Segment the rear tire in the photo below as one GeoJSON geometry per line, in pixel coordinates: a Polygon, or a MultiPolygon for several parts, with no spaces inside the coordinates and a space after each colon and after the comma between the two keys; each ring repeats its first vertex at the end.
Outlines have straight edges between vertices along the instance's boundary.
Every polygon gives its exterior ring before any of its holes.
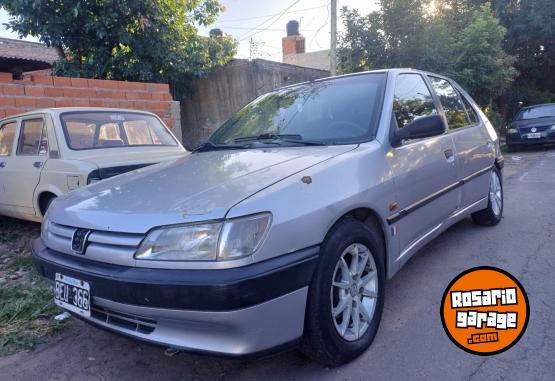
{"type": "Polygon", "coordinates": [[[502,180],[500,171],[496,167],[491,171],[490,179],[488,197],[488,204],[486,208],[477,212],[472,214],[472,219],[477,225],[486,226],[492,226],[496,225],[501,221],[503,213],[504,199],[502,180]]]}
{"type": "Polygon", "coordinates": [[[347,218],[336,225],[328,234],[321,247],[320,262],[316,270],[310,287],[307,304],[304,335],[301,349],[307,356],[324,365],[332,367],[342,365],[361,355],[371,344],[377,332],[383,311],[385,278],[384,263],[385,254],[381,233],[370,229],[363,223],[352,218],[347,218]]]}

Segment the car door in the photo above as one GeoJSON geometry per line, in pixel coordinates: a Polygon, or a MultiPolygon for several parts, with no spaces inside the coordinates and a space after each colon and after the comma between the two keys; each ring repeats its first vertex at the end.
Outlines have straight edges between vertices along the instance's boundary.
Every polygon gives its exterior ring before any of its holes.
{"type": "Polygon", "coordinates": [[[44,165],[47,159],[48,149],[48,142],[43,115],[36,115],[22,118],[20,122],[15,153],[11,155],[9,162],[4,169],[6,179],[4,184],[5,196],[5,200],[11,208],[21,215],[35,215],[34,202],[34,192],[40,180],[41,172],[44,165]]]}
{"type": "Polygon", "coordinates": [[[17,130],[17,119],[4,121],[0,126],[0,213],[8,214],[9,204],[6,195],[6,187],[10,179],[7,174],[15,145],[15,138],[17,130]]]}
{"type": "Polygon", "coordinates": [[[495,149],[486,129],[469,100],[465,98],[449,80],[437,76],[429,75],[430,82],[437,95],[446,118],[449,130],[455,144],[457,176],[462,182],[459,205],[462,210],[485,198],[489,188],[490,170],[495,158],[495,149]]]}
{"type": "MultiPolygon", "coordinates": [[[[414,252],[427,242],[427,238],[440,231],[442,224],[458,207],[457,176],[455,166],[455,148],[451,135],[446,134],[417,140],[404,141],[399,147],[391,148],[388,157],[395,181],[397,204],[390,208],[396,211],[388,220],[397,235],[400,249],[397,260],[404,258],[400,265],[414,252]]],[[[392,129],[404,127],[418,118],[438,114],[438,109],[431,91],[423,76],[417,73],[398,74],[395,82],[392,129]]]]}

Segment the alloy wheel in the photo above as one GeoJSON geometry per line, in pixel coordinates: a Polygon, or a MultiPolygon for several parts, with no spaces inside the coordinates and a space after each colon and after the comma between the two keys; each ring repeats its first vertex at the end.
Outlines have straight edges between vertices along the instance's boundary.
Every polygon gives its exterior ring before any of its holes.
{"type": "Polygon", "coordinates": [[[378,284],[377,267],[370,251],[364,244],[356,243],[347,247],[343,252],[334,270],[331,292],[331,298],[332,316],[337,333],[344,339],[348,341],[355,341],[362,337],[368,329],[372,320],[376,308],[378,292],[378,284]]]}
{"type": "Polygon", "coordinates": [[[490,180],[490,184],[489,197],[492,210],[496,217],[500,215],[502,208],[503,203],[502,194],[502,189],[500,180],[498,175],[496,171],[492,171],[490,180]]]}

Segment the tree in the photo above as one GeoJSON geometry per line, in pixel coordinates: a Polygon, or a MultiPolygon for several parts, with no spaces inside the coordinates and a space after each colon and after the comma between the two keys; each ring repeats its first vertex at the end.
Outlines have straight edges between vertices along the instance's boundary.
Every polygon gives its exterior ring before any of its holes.
{"type": "Polygon", "coordinates": [[[503,24],[507,29],[507,34],[504,45],[505,50],[516,57],[515,67],[520,71],[507,101],[511,103],[521,101],[530,104],[555,101],[555,8],[553,0],[492,0],[493,8],[503,24]]]}
{"type": "Polygon", "coordinates": [[[498,19],[493,15],[489,2],[481,6],[482,0],[436,0],[436,12],[428,12],[429,2],[410,0],[380,0],[380,9],[367,16],[361,16],[357,11],[343,8],[342,17],[345,31],[340,40],[339,61],[343,72],[396,67],[409,67],[427,70],[453,77],[475,97],[483,105],[491,103],[491,99],[503,93],[516,75],[512,57],[504,52],[503,43],[506,30],[500,25],[498,19]]]}
{"type": "Polygon", "coordinates": [[[467,91],[473,95],[477,102],[483,105],[491,104],[493,99],[503,94],[506,89],[510,86],[517,72],[513,66],[514,58],[505,53],[502,46],[506,30],[492,12],[490,6],[487,4],[473,12],[470,24],[464,28],[454,47],[453,68],[450,75],[460,82],[467,91]]]}
{"type": "Polygon", "coordinates": [[[54,69],[58,75],[109,79],[163,82],[174,82],[191,75],[201,76],[214,67],[225,63],[235,55],[237,42],[228,36],[203,37],[198,35],[197,26],[211,24],[224,8],[217,0],[77,0],[73,1],[57,0],[0,0],[0,4],[12,15],[7,26],[22,36],[30,35],[39,37],[41,41],[49,45],[63,48],[69,59],[58,63],[54,69]]]}

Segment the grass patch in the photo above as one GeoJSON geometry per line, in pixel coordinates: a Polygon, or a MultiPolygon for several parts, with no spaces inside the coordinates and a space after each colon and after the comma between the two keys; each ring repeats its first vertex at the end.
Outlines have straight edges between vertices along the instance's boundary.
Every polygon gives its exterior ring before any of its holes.
{"type": "Polygon", "coordinates": [[[53,302],[53,294],[50,288],[36,273],[31,275],[32,283],[20,283],[13,286],[3,285],[0,289],[0,355],[8,355],[23,349],[31,349],[43,341],[45,337],[51,334],[61,327],[62,323],[56,321],[52,318],[61,311],[53,302]]]}
{"type": "Polygon", "coordinates": [[[7,271],[30,271],[33,269],[33,265],[32,260],[29,256],[15,256],[12,260],[7,263],[5,267],[7,271]]]}

